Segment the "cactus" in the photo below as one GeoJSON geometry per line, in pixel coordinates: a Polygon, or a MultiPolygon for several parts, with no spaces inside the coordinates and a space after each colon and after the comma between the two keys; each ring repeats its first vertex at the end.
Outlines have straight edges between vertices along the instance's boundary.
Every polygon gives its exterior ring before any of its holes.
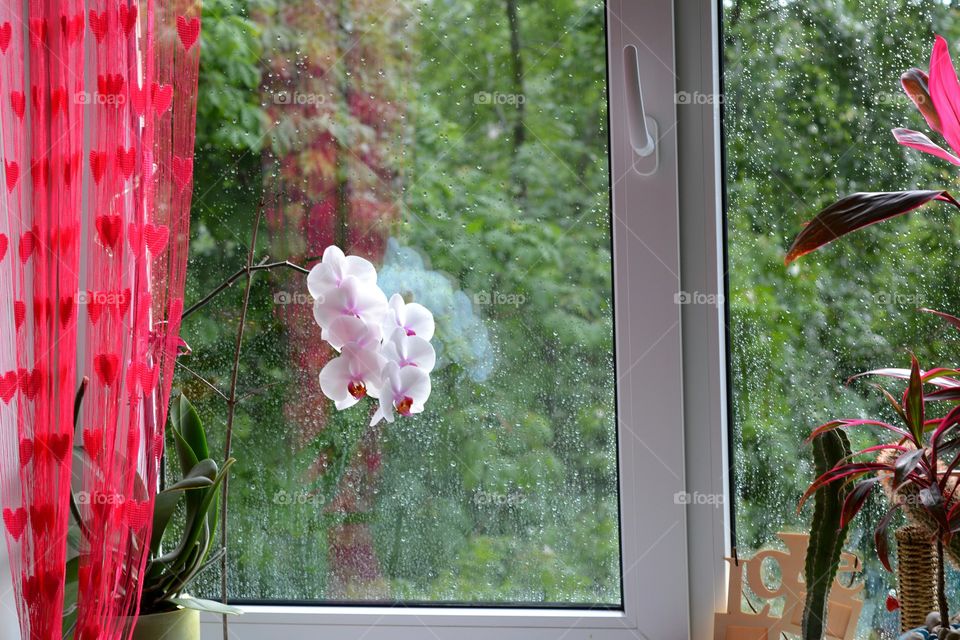
{"type": "MultiPolygon", "coordinates": [[[[845,483],[834,482],[819,488],[814,495],[814,512],[805,562],[805,581],[807,589],[802,620],[802,636],[804,640],[822,640],[826,625],[828,596],[840,563],[841,552],[847,535],[848,524],[841,527],[842,508],[848,489],[845,483]]],[[[815,477],[819,477],[852,453],[849,442],[844,432],[835,430],[823,433],[813,439],[815,477]]]]}

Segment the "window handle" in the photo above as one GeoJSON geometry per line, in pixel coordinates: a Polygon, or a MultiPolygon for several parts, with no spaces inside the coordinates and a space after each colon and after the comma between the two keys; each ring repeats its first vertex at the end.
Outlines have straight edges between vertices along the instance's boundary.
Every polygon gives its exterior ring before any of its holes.
{"type": "MultiPolygon", "coordinates": [[[[645,113],[640,75],[640,67],[637,47],[633,45],[626,45],[623,50],[628,122],[631,146],[636,156],[643,158],[648,158],[658,152],[656,138],[658,129],[656,121],[645,113]]],[[[658,160],[655,155],[651,170],[643,171],[640,167],[634,166],[642,175],[650,175],[656,171],[658,160]]]]}

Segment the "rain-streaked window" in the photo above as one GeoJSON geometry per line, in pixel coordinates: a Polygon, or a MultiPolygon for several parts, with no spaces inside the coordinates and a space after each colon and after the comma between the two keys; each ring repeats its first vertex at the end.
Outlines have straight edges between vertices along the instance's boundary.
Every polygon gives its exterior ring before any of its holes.
{"type": "MultiPolygon", "coordinates": [[[[604,3],[593,0],[554,0],[546,4],[507,0],[205,0],[188,302],[197,300],[243,266],[258,208],[264,207],[257,256],[311,267],[331,243],[374,262],[382,289],[429,307],[437,322],[432,395],[423,414],[371,429],[366,407],[337,412],[320,391],[317,374],[334,353],[320,338],[304,276],[287,269],[261,273],[255,279],[241,366],[230,492],[229,597],[236,601],[332,602],[341,601],[621,606],[604,3]]],[[[238,284],[184,323],[184,337],[192,349],[177,380],[205,418],[214,447],[223,449],[224,403],[207,383],[227,388],[243,288],[238,284]]],[[[205,577],[204,595],[219,596],[220,577],[215,567],[205,577]]]]}

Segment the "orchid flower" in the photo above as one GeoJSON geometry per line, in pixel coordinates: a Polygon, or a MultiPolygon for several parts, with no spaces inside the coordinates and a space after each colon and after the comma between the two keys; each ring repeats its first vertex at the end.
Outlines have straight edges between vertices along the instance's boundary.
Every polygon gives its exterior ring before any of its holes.
{"type": "Polygon", "coordinates": [[[314,300],[314,319],[321,328],[321,337],[341,354],[326,364],[319,375],[321,390],[341,410],[351,407],[367,396],[381,400],[370,425],[386,420],[392,423],[396,414],[407,416],[422,412],[431,390],[430,373],[436,365],[436,353],[429,341],[434,335],[435,325],[432,313],[422,305],[405,300],[396,293],[389,300],[377,284],[377,273],[371,262],[356,256],[347,256],[336,246],[326,248],[321,262],[312,269],[307,279],[307,286],[314,300]]]}
{"type": "Polygon", "coordinates": [[[375,351],[361,348],[356,343],[350,343],[343,346],[342,355],[332,360],[325,365],[320,374],[321,391],[334,402],[337,409],[342,410],[354,405],[367,395],[378,397],[382,378],[381,374],[385,365],[385,358],[375,351]]]}
{"type": "Polygon", "coordinates": [[[382,323],[388,309],[386,296],[375,284],[371,285],[352,276],[343,279],[339,287],[323,291],[314,304],[314,318],[322,330],[322,339],[329,341],[329,333],[332,323],[337,317],[346,316],[359,318],[367,324],[378,325],[382,323]]]}
{"type": "Polygon", "coordinates": [[[377,276],[376,269],[369,261],[358,256],[345,256],[342,250],[332,244],[324,252],[321,262],[313,268],[308,276],[307,282],[309,291],[315,300],[321,298],[326,292],[340,287],[344,280],[349,277],[355,278],[363,284],[376,285],[377,276]]]}
{"type": "Polygon", "coordinates": [[[401,368],[409,366],[417,367],[426,373],[430,373],[434,368],[436,361],[436,354],[434,349],[428,341],[418,335],[408,335],[403,329],[398,327],[388,341],[384,342],[381,353],[387,360],[395,363],[401,368]]]}
{"type": "Polygon", "coordinates": [[[960,82],[954,69],[946,40],[938,34],[931,54],[929,76],[919,69],[910,69],[901,76],[901,84],[932,130],[942,135],[952,152],[939,146],[923,133],[903,128],[892,129],[892,133],[900,144],[935,156],[956,165],[960,165],[960,131],[960,82]]]}
{"type": "Polygon", "coordinates": [[[338,353],[346,343],[354,343],[361,348],[376,350],[380,344],[382,336],[380,327],[366,323],[360,317],[343,315],[335,318],[330,324],[327,334],[327,341],[338,353]]]}
{"type": "Polygon", "coordinates": [[[406,303],[400,294],[394,294],[389,300],[387,313],[383,325],[384,336],[391,336],[395,328],[402,328],[409,337],[415,335],[427,341],[431,340],[435,330],[433,314],[422,305],[415,303],[406,303]]]}
{"type": "Polygon", "coordinates": [[[394,412],[402,416],[409,416],[423,411],[425,403],[431,393],[431,383],[429,375],[418,367],[411,366],[401,367],[395,362],[388,362],[383,369],[382,388],[376,390],[369,395],[380,399],[379,407],[372,417],[370,425],[375,425],[385,419],[389,424],[394,421],[394,412]]]}

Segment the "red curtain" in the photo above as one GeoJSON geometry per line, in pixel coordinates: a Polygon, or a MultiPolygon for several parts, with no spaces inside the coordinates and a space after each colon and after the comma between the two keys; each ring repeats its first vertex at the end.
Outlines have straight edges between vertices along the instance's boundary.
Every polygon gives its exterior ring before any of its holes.
{"type": "Polygon", "coordinates": [[[0,124],[3,146],[3,209],[0,213],[0,467],[4,522],[23,637],[34,639],[60,638],[72,476],[79,485],[78,614],[75,638],[82,640],[128,637],[124,617],[137,615],[140,575],[145,568],[167,407],[178,345],[189,229],[201,7],[196,2],[140,0],[31,0],[0,5],[0,124]],[[82,378],[90,380],[79,417],[74,418],[74,395],[82,378]]]}

